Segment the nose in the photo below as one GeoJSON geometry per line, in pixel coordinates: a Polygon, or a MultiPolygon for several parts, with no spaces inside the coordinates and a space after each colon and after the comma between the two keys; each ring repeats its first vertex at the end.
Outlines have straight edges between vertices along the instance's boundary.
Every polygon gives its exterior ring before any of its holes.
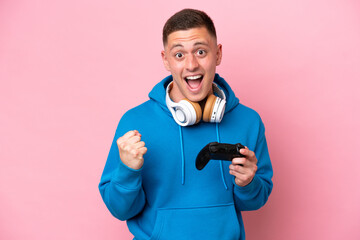
{"type": "Polygon", "coordinates": [[[199,66],[198,60],[194,55],[190,54],[186,61],[186,69],[191,72],[197,70],[197,69],[199,66]]]}

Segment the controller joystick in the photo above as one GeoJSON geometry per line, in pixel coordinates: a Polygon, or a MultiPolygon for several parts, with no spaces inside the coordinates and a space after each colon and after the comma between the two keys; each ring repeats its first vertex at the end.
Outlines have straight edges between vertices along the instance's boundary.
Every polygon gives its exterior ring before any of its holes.
{"type": "Polygon", "coordinates": [[[232,161],[233,158],[240,157],[246,157],[243,155],[239,153],[240,149],[245,147],[241,144],[240,143],[234,144],[220,143],[216,142],[212,142],[208,144],[198,153],[196,160],[196,167],[198,170],[202,170],[207,164],[211,159],[214,160],[221,160],[232,161]]]}

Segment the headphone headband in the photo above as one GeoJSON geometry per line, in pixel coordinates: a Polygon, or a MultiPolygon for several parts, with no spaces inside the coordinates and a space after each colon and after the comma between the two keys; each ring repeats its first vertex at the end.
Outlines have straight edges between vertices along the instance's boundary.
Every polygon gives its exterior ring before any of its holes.
{"type": "Polygon", "coordinates": [[[220,89],[217,84],[213,82],[213,89],[214,93],[215,93],[222,99],[226,102],[226,96],[223,90],[220,89]]]}

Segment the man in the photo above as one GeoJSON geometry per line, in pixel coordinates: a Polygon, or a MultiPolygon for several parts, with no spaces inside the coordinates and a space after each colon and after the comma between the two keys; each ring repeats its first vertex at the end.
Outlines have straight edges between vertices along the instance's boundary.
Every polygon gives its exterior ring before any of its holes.
{"type": "Polygon", "coordinates": [[[163,30],[163,39],[164,49],[161,53],[165,68],[172,73],[155,86],[149,95],[149,100],[125,113],[117,128],[99,186],[101,195],[110,212],[119,220],[126,220],[130,231],[137,240],[146,239],[223,239],[245,239],[244,226],[240,211],[255,210],[264,205],[272,189],[272,169],[264,133],[264,126],[258,114],[240,103],[227,83],[216,72],[216,67],[221,63],[222,53],[222,45],[217,43],[215,28],[212,21],[204,12],[191,9],[184,9],[171,17],[166,23],[163,30]],[[214,141],[226,143],[242,143],[247,148],[239,150],[245,157],[235,158],[231,161],[210,161],[201,172],[195,168],[195,159],[200,150],[207,144],[214,141]]]}

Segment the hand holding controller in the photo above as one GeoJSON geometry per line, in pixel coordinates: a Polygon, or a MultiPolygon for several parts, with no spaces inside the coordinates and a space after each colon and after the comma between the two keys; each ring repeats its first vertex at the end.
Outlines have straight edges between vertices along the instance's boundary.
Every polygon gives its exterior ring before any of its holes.
{"type": "Polygon", "coordinates": [[[234,144],[220,143],[216,142],[212,142],[208,144],[207,144],[199,153],[196,159],[196,167],[198,170],[202,170],[211,159],[216,160],[221,160],[232,161],[233,158],[239,158],[246,157],[240,153],[240,149],[245,147],[241,144],[240,143],[234,144]]]}

